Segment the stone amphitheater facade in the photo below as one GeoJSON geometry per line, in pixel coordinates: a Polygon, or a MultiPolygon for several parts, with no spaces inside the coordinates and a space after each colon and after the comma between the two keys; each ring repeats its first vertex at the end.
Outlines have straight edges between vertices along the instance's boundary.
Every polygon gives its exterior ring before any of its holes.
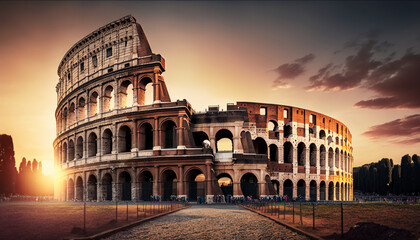
{"type": "Polygon", "coordinates": [[[248,102],[229,104],[224,112],[217,106],[210,106],[205,113],[196,113],[187,100],[171,101],[162,73],[165,71],[165,60],[161,55],[153,53],[141,27],[132,16],[126,16],[94,31],[72,46],[64,56],[58,68],[59,82],[56,87],[57,94],[56,123],[57,136],[53,144],[55,152],[55,168],[61,170],[55,186],[55,199],[67,201],[74,200],[89,201],[150,200],[153,195],[166,199],[181,197],[193,201],[202,195],[210,204],[216,195],[239,197],[258,197],[280,195],[309,200],[351,200],[353,193],[353,151],[351,133],[343,123],[326,115],[302,108],[282,105],[248,102]]]}

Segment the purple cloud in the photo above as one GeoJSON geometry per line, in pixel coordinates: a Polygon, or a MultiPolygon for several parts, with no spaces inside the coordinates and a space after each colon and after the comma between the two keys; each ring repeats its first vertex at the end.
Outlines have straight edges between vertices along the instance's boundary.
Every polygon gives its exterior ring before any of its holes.
{"type": "Polygon", "coordinates": [[[273,86],[273,87],[278,88],[283,88],[288,87],[288,82],[284,80],[288,80],[293,79],[305,72],[305,65],[310,62],[315,58],[315,54],[308,54],[300,58],[299,58],[295,60],[291,63],[286,63],[281,65],[277,68],[274,70],[279,74],[278,78],[274,81],[273,86]]]}

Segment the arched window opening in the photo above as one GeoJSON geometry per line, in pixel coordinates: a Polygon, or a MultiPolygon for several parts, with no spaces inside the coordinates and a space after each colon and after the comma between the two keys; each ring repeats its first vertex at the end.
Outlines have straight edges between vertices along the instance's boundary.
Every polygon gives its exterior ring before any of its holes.
{"type": "Polygon", "coordinates": [[[289,142],[285,142],[284,145],[284,163],[292,163],[293,161],[293,145],[289,142]]]}
{"type": "Polygon", "coordinates": [[[79,176],[76,181],[76,200],[81,201],[83,201],[84,200],[83,195],[84,189],[83,185],[83,181],[81,177],[79,176]]]}
{"type": "Polygon", "coordinates": [[[153,149],[153,129],[151,124],[149,123],[143,123],[139,129],[139,149],[142,150],[148,150],[153,149]]]}
{"type": "Polygon", "coordinates": [[[283,186],[283,195],[286,196],[287,199],[285,200],[288,201],[293,200],[293,183],[290,179],[286,179],[288,180],[284,181],[283,186]]]}
{"type": "Polygon", "coordinates": [[[298,165],[301,166],[305,166],[306,164],[306,147],[304,143],[302,142],[301,141],[298,145],[298,165]]]}
{"type": "Polygon", "coordinates": [[[89,134],[88,141],[88,157],[91,157],[96,156],[97,152],[97,135],[93,132],[89,134]]]}
{"type": "Polygon", "coordinates": [[[340,185],[337,181],[336,186],[336,200],[339,201],[340,199],[340,185]]]}
{"type": "Polygon", "coordinates": [[[68,113],[67,107],[66,109],[65,107],[62,113],[62,122],[63,130],[66,130],[67,125],[68,113]]]}
{"type": "Polygon", "coordinates": [[[67,162],[68,161],[67,158],[67,143],[64,143],[63,146],[62,151],[63,149],[63,156],[62,154],[63,158],[63,163],[67,162]]]}
{"type": "Polygon", "coordinates": [[[80,135],[77,139],[76,150],[76,158],[78,159],[83,158],[84,154],[83,153],[83,148],[84,142],[82,137],[80,135]]]}
{"type": "Polygon", "coordinates": [[[267,145],[264,139],[260,137],[259,137],[254,140],[253,139],[253,143],[256,154],[267,154],[267,145]]]}
{"type": "Polygon", "coordinates": [[[141,105],[149,105],[153,104],[153,86],[152,81],[151,79],[146,77],[147,78],[143,78],[139,83],[138,96],[138,104],[141,105]]]}
{"type": "MultiPolygon", "coordinates": [[[[332,148],[329,148],[328,155],[328,164],[331,169],[333,166],[333,162],[334,164],[333,160],[334,152],[332,148]]],[[[338,167],[337,165],[336,167],[338,167]]]]}
{"type": "Polygon", "coordinates": [[[268,132],[269,131],[278,131],[278,125],[276,121],[272,120],[270,120],[267,125],[268,132]]]}
{"type": "Polygon", "coordinates": [[[75,104],[73,103],[71,103],[69,110],[69,123],[68,121],[69,125],[70,125],[74,124],[76,120],[75,108],[75,104]]]}
{"type": "Polygon", "coordinates": [[[68,189],[67,200],[69,201],[74,199],[74,183],[73,179],[69,179],[68,184],[68,189]]]}
{"type": "Polygon", "coordinates": [[[174,171],[171,170],[167,170],[162,173],[162,176],[163,200],[170,200],[172,195],[177,195],[177,177],[174,171]]]}
{"type": "Polygon", "coordinates": [[[139,176],[140,188],[140,192],[141,200],[146,201],[150,201],[153,194],[153,175],[148,171],[142,171],[139,176]]]}
{"type": "Polygon", "coordinates": [[[342,201],[346,200],[344,198],[344,192],[345,194],[344,187],[344,183],[341,183],[341,189],[340,187],[341,191],[341,196],[340,200],[342,201]]]}
{"type": "Polygon", "coordinates": [[[125,171],[119,174],[119,179],[118,177],[119,185],[119,190],[118,192],[119,200],[126,201],[131,201],[131,177],[129,173],[125,171]]]}
{"type": "Polygon", "coordinates": [[[111,154],[113,149],[113,145],[112,138],[113,140],[113,135],[110,129],[106,129],[103,133],[102,138],[103,144],[102,149],[103,147],[103,154],[111,154]]]}
{"type": "Polygon", "coordinates": [[[328,188],[328,199],[329,201],[333,201],[334,199],[334,183],[332,182],[330,182],[328,188]]]}
{"type": "Polygon", "coordinates": [[[85,118],[86,116],[86,102],[84,98],[82,97],[81,97],[78,102],[78,107],[77,112],[78,116],[78,120],[81,120],[85,118]]]}
{"type": "Polygon", "coordinates": [[[108,112],[113,110],[114,108],[115,103],[114,96],[114,90],[112,86],[107,86],[105,89],[103,97],[103,112],[108,112]]]}
{"type": "Polygon", "coordinates": [[[321,181],[320,186],[320,200],[322,201],[326,200],[326,186],[325,181],[321,181]]]}
{"type": "Polygon", "coordinates": [[[284,128],[284,138],[289,138],[292,134],[292,126],[288,125],[285,125],[284,128]]]}
{"type": "Polygon", "coordinates": [[[250,197],[254,199],[255,199],[259,198],[258,185],[258,180],[256,176],[254,174],[250,173],[247,173],[243,175],[241,179],[241,189],[244,196],[245,197],[250,197]]]}
{"type": "Polygon", "coordinates": [[[221,129],[223,130],[219,130],[216,134],[216,152],[233,152],[233,137],[232,133],[229,130],[225,129],[221,129]]]}
{"type": "Polygon", "coordinates": [[[321,145],[320,150],[320,167],[325,169],[326,165],[326,149],[324,145],[321,145]]]}
{"type": "Polygon", "coordinates": [[[162,136],[161,138],[162,142],[162,146],[165,148],[176,148],[177,146],[177,139],[176,124],[172,121],[169,120],[164,123],[163,123],[161,128],[162,136]]]}
{"type": "Polygon", "coordinates": [[[315,180],[312,180],[310,183],[310,201],[311,201],[315,202],[317,199],[317,184],[315,180]]]}
{"type": "Polygon", "coordinates": [[[130,152],[132,147],[132,134],[131,129],[127,126],[122,126],[119,131],[118,138],[118,152],[130,152]]]}
{"type": "Polygon", "coordinates": [[[123,108],[132,107],[133,105],[133,86],[131,82],[127,80],[125,81],[123,81],[120,87],[119,92],[119,108],[123,108]]]}
{"type": "Polygon", "coordinates": [[[324,130],[321,130],[319,133],[319,138],[323,140],[325,139],[326,135],[324,130]]]}
{"type": "Polygon", "coordinates": [[[316,156],[317,150],[316,145],[312,143],[311,145],[310,143],[310,166],[311,166],[315,167],[316,165],[316,156]]]}
{"type": "Polygon", "coordinates": [[[112,199],[112,176],[108,173],[107,173],[103,176],[102,181],[102,199],[107,201],[111,201],[112,199]]]}
{"type": "Polygon", "coordinates": [[[270,151],[270,161],[273,162],[278,162],[278,148],[275,144],[271,144],[269,147],[270,151]]]}
{"type": "Polygon", "coordinates": [[[204,140],[209,140],[209,139],[208,135],[204,132],[202,131],[198,131],[200,132],[193,132],[193,136],[196,148],[197,147],[201,147],[205,146],[203,144],[204,140]]]}
{"type": "Polygon", "coordinates": [[[298,202],[300,200],[304,201],[305,200],[306,192],[306,184],[304,180],[302,179],[298,181],[297,186],[297,198],[298,202]]]}
{"type": "Polygon", "coordinates": [[[68,150],[68,161],[71,161],[75,159],[75,150],[74,141],[72,140],[69,141],[68,150]]]}
{"type": "Polygon", "coordinates": [[[90,175],[88,179],[88,185],[87,189],[88,193],[88,200],[91,201],[96,201],[97,199],[97,180],[95,176],[94,175],[90,175]]]}
{"type": "Polygon", "coordinates": [[[198,169],[194,169],[190,171],[189,171],[186,177],[187,182],[188,186],[188,197],[190,201],[197,201],[198,197],[202,197],[204,200],[205,194],[205,177],[203,173],[198,169]]]}
{"type": "Polygon", "coordinates": [[[339,157],[340,155],[339,148],[336,148],[335,153],[335,167],[339,168],[337,167],[339,167],[339,163],[340,159],[339,157]]]}
{"type": "Polygon", "coordinates": [[[89,100],[89,117],[95,116],[95,115],[99,113],[99,97],[97,92],[93,92],[90,97],[89,100]]]}
{"type": "Polygon", "coordinates": [[[232,198],[233,194],[233,181],[230,175],[226,173],[224,173],[217,176],[218,182],[218,184],[222,191],[225,196],[229,196],[229,194],[232,198]]]}

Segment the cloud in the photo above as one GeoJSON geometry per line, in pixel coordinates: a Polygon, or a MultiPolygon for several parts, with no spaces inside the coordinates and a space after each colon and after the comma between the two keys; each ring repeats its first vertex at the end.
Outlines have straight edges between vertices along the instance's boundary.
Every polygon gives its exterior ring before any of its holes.
{"type": "Polygon", "coordinates": [[[291,63],[286,63],[281,65],[277,68],[275,70],[279,76],[277,78],[274,82],[273,85],[274,88],[285,88],[290,87],[290,85],[287,80],[293,79],[302,74],[305,72],[305,65],[310,62],[315,58],[315,55],[311,53],[304,56],[295,60],[291,63]]]}
{"type": "Polygon", "coordinates": [[[394,45],[386,41],[380,41],[376,40],[378,33],[374,31],[366,34],[364,38],[360,37],[352,41],[347,42],[343,49],[336,52],[352,49],[356,52],[347,56],[343,66],[330,63],[319,69],[317,73],[313,75],[309,78],[309,86],[305,89],[326,91],[335,90],[348,90],[356,88],[365,88],[370,90],[375,93],[374,97],[357,102],[354,106],[362,108],[382,109],[401,108],[407,109],[420,108],[420,98],[415,96],[419,95],[420,85],[420,53],[414,53],[412,49],[408,49],[402,56],[397,57],[395,52],[387,53],[394,45]]]}
{"type": "Polygon", "coordinates": [[[414,114],[416,115],[411,115],[403,118],[394,120],[383,124],[377,125],[370,127],[368,131],[367,131],[362,134],[373,139],[378,139],[378,138],[387,140],[391,142],[402,144],[416,144],[420,143],[420,114],[414,114]]]}

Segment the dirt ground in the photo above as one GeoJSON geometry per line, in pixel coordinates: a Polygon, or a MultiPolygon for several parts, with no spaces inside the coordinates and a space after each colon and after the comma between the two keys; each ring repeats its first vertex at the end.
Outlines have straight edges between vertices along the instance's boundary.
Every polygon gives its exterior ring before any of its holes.
{"type": "MultiPolygon", "coordinates": [[[[9,202],[0,204],[0,239],[60,239],[78,236],[87,236],[137,220],[137,204],[133,203],[128,205],[128,222],[127,219],[127,206],[125,202],[118,203],[117,215],[115,203],[86,203],[86,232],[83,234],[84,222],[84,207],[83,203],[34,202],[9,202]],[[118,219],[116,222],[116,214],[118,219]]],[[[164,211],[163,206],[149,204],[139,204],[139,219],[153,215],[164,211]]],[[[170,205],[166,206],[170,211],[170,205]]]]}
{"type": "MultiPolygon", "coordinates": [[[[407,230],[413,233],[416,237],[420,238],[420,204],[414,204],[378,203],[351,203],[347,204],[343,204],[343,226],[344,234],[353,226],[360,222],[372,222],[394,228],[407,230]]],[[[302,226],[300,220],[300,206],[297,202],[295,205],[295,215],[293,224],[293,206],[290,204],[286,205],[286,215],[284,220],[284,207],[283,203],[268,210],[274,216],[279,217],[280,220],[309,232],[328,239],[335,239],[340,237],[341,233],[341,208],[340,204],[321,204],[315,205],[315,229],[313,229],[313,205],[302,204],[302,226]],[[277,209],[281,212],[279,215],[277,209]]]]}

